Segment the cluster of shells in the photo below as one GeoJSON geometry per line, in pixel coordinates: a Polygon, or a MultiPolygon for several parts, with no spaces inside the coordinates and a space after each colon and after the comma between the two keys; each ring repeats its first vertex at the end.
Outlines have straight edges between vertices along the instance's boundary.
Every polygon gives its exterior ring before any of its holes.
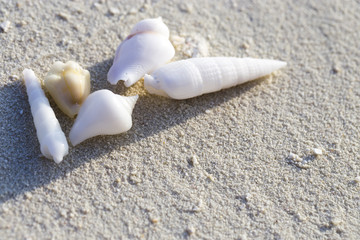
{"type": "MultiPolygon", "coordinates": [[[[186,99],[227,88],[267,75],[276,70],[285,66],[285,62],[275,60],[246,58],[224,57],[213,57],[193,58],[169,63],[175,55],[175,50],[169,39],[169,30],[160,17],[151,19],[144,19],[135,25],[126,39],[117,48],[112,66],[108,72],[107,79],[110,83],[115,85],[120,80],[124,81],[125,86],[129,87],[144,77],[144,85],[149,93],[177,99],[186,99]]],[[[100,90],[90,94],[90,74],[74,61],[64,63],[56,61],[44,79],[43,84],[61,110],[72,119],[77,115],[69,136],[71,144],[74,146],[89,138],[99,135],[112,135],[128,131],[132,126],[132,120],[131,113],[139,96],[124,97],[107,90],[100,90]]],[[[57,163],[61,162],[64,156],[68,154],[68,143],[57,119],[41,87],[41,83],[31,69],[25,69],[23,73],[30,105],[42,153],[45,157],[52,159],[57,163]]]]}

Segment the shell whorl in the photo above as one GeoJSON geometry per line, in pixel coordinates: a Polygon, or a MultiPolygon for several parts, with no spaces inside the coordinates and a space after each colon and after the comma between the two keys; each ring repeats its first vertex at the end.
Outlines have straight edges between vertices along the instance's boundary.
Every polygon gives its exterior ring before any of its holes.
{"type": "Polygon", "coordinates": [[[129,35],[130,36],[132,36],[136,34],[147,32],[151,32],[160,34],[167,38],[169,38],[169,30],[162,20],[162,17],[157,17],[159,18],[154,18],[146,19],[142,20],[136,24],[135,25],[132,29],[129,35]]]}
{"type": "Polygon", "coordinates": [[[274,71],[287,65],[285,62],[275,60],[247,58],[221,57],[213,57],[209,58],[194,58],[170,63],[158,69],[149,76],[145,76],[145,88],[151,93],[161,95],[166,95],[175,99],[185,99],[195,97],[207,93],[218,91],[222,89],[231,87],[269,74],[274,71]]]}

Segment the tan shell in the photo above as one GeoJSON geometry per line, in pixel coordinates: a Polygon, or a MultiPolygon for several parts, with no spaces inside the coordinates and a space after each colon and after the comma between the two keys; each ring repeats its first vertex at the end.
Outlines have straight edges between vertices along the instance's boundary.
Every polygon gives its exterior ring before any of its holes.
{"type": "Polygon", "coordinates": [[[90,92],[90,75],[89,71],[85,70],[77,63],[73,61],[69,61],[65,63],[58,61],[57,60],[51,68],[47,75],[44,79],[44,85],[61,110],[70,117],[73,118],[78,112],[82,103],[86,99],[90,92]]]}

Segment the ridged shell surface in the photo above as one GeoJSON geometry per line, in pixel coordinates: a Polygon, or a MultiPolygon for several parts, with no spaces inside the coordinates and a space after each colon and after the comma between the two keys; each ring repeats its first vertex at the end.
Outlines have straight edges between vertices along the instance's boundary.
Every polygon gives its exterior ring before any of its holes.
{"type": "Polygon", "coordinates": [[[247,58],[221,57],[210,57],[208,58],[194,58],[170,63],[158,69],[151,74],[145,76],[145,88],[151,93],[169,97],[176,99],[186,99],[227,88],[252,80],[256,79],[269,74],[287,65],[285,62],[276,60],[247,58]]]}
{"type": "Polygon", "coordinates": [[[113,64],[108,73],[108,80],[110,83],[115,85],[120,80],[125,81],[125,86],[129,87],[143,77],[146,73],[150,73],[159,67],[163,65],[172,59],[175,53],[174,48],[169,40],[169,31],[167,27],[163,22],[161,18],[157,18],[153,19],[145,19],[136,24],[127,38],[121,43],[116,52],[113,64]]]}
{"type": "Polygon", "coordinates": [[[83,104],[72,128],[70,132],[70,140],[73,146],[74,146],[89,138],[99,135],[113,135],[128,131],[132,125],[132,119],[131,115],[135,104],[139,96],[126,97],[115,94],[108,90],[99,90],[89,95],[83,104]]]}
{"type": "Polygon", "coordinates": [[[53,159],[56,163],[60,163],[63,159],[64,156],[68,154],[68,144],[66,138],[54,113],[41,87],[40,82],[35,75],[33,71],[29,69],[25,69],[23,73],[29,101],[38,139],[40,143],[40,148],[41,152],[46,158],[53,159]]]}
{"type": "Polygon", "coordinates": [[[73,61],[69,61],[65,63],[58,61],[53,64],[53,65],[47,75],[44,79],[44,85],[59,107],[65,114],[72,118],[77,114],[79,110],[81,105],[86,98],[90,92],[90,75],[89,71],[85,70],[77,63],[73,61]]]}

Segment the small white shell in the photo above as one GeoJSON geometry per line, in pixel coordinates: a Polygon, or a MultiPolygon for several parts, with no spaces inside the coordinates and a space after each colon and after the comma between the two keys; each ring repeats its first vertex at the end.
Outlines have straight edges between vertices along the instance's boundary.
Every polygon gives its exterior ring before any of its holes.
{"type": "Polygon", "coordinates": [[[77,63],[73,61],[69,61],[65,63],[58,61],[53,64],[53,65],[47,75],[44,79],[44,85],[59,107],[62,111],[70,117],[73,118],[78,112],[82,103],[90,93],[90,75],[89,71],[85,70],[77,63]]]}
{"type": "Polygon", "coordinates": [[[25,69],[23,73],[29,101],[37,134],[40,144],[41,152],[46,158],[53,159],[56,163],[60,163],[63,159],[64,156],[68,154],[68,146],[66,138],[52,109],[42,89],[39,81],[31,69],[25,69]]]}
{"type": "Polygon", "coordinates": [[[169,40],[169,30],[160,17],[153,19],[146,19],[141,21],[134,26],[130,34],[120,45],[116,51],[112,67],[110,69],[107,76],[109,82],[114,85],[120,80],[125,81],[125,86],[129,87],[143,77],[146,73],[150,73],[172,59],[175,53],[174,48],[169,40]]]}
{"type": "Polygon", "coordinates": [[[99,135],[113,135],[128,131],[132,126],[132,121],[131,114],[138,97],[139,96],[126,97],[115,94],[108,90],[99,90],[89,95],[80,109],[79,113],[71,130],[69,137],[72,144],[74,146],[89,138],[99,135]]]}
{"type": "Polygon", "coordinates": [[[252,80],[256,79],[269,74],[287,65],[282,61],[263,59],[243,58],[225,57],[210,57],[208,58],[194,58],[170,63],[156,70],[150,75],[145,75],[145,88],[151,93],[176,99],[185,99],[195,97],[207,93],[218,91],[222,89],[227,88],[252,80]]]}

